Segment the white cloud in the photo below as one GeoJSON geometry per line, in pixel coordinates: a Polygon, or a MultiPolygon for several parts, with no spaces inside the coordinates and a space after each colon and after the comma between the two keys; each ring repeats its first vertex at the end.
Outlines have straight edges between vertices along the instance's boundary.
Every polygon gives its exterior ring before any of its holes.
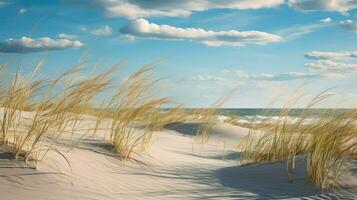
{"type": "Polygon", "coordinates": [[[319,20],[324,23],[331,23],[333,20],[330,18],[329,17],[319,20]]]}
{"type": "Polygon", "coordinates": [[[314,73],[293,72],[292,72],[286,72],[288,73],[284,73],[273,75],[264,76],[260,77],[256,77],[256,79],[266,80],[279,81],[285,81],[301,79],[310,79],[321,78],[321,75],[314,73]]]}
{"type": "Polygon", "coordinates": [[[238,78],[242,78],[246,79],[264,81],[287,81],[301,79],[309,79],[320,78],[322,77],[318,74],[314,73],[292,72],[289,72],[277,74],[264,73],[254,74],[248,73],[240,70],[236,70],[235,73],[238,78]]]}
{"type": "Polygon", "coordinates": [[[345,20],[340,22],[340,26],[346,29],[354,32],[357,33],[357,21],[356,21],[349,19],[347,20],[345,20]]]}
{"type": "Polygon", "coordinates": [[[357,64],[349,62],[348,61],[352,59],[357,58],[357,51],[313,51],[306,54],[305,55],[306,58],[312,59],[317,61],[310,63],[306,63],[305,65],[310,71],[320,73],[322,76],[334,78],[341,78],[352,75],[357,72],[357,64]]]}
{"type": "Polygon", "coordinates": [[[357,0],[288,0],[289,7],[290,6],[301,11],[331,11],[345,13],[349,11],[357,8],[357,0]]]}
{"type": "Polygon", "coordinates": [[[107,25],[103,27],[92,31],[90,33],[94,35],[101,36],[107,36],[112,34],[112,28],[109,26],[107,25]]]}
{"type": "Polygon", "coordinates": [[[27,9],[22,8],[18,10],[18,14],[25,14],[27,11],[27,9]]]}
{"type": "Polygon", "coordinates": [[[226,79],[222,77],[214,76],[210,76],[199,75],[191,77],[191,80],[196,81],[225,81],[226,79]]]}
{"type": "Polygon", "coordinates": [[[198,12],[213,9],[236,9],[240,10],[245,9],[251,9],[270,8],[279,6],[284,4],[284,0],[219,0],[221,1],[213,0],[194,0],[196,1],[188,0],[63,0],[67,2],[79,4],[90,5],[104,9],[107,16],[114,17],[126,17],[132,19],[143,17],[160,17],[164,16],[173,17],[179,16],[181,17],[190,15],[194,12],[198,12]]]}
{"type": "Polygon", "coordinates": [[[82,45],[84,44],[77,40],[61,39],[54,39],[47,37],[43,37],[35,39],[34,39],[27,37],[23,37],[19,39],[9,39],[0,42],[0,52],[7,53],[22,53],[37,52],[42,51],[57,50],[64,49],[72,47],[78,48],[84,46],[82,45]]]}
{"type": "MultiPolygon", "coordinates": [[[[315,73],[311,73],[293,72],[285,72],[287,73],[273,74],[266,73],[256,74],[245,74],[243,77],[243,78],[247,78],[252,80],[271,81],[286,81],[304,79],[310,79],[321,78],[321,75],[315,73]]],[[[237,73],[238,77],[242,77],[243,76],[238,76],[241,74],[237,73]]]]}
{"type": "Polygon", "coordinates": [[[342,78],[353,74],[357,72],[357,64],[353,63],[337,62],[338,61],[326,60],[317,60],[317,61],[313,63],[309,63],[305,64],[306,67],[312,71],[320,73],[325,76],[327,77],[338,78],[342,78]]]}
{"type": "Polygon", "coordinates": [[[318,60],[347,60],[351,58],[357,58],[357,51],[351,52],[353,51],[339,51],[335,52],[329,51],[312,51],[306,54],[305,55],[306,58],[318,60]]]}
{"type": "Polygon", "coordinates": [[[77,38],[79,36],[75,35],[68,34],[62,33],[58,34],[58,36],[59,38],[72,40],[77,38]]]}
{"type": "Polygon", "coordinates": [[[122,28],[120,30],[122,34],[136,37],[147,38],[161,39],[182,40],[186,40],[198,42],[210,46],[244,46],[248,44],[254,44],[263,45],[267,43],[273,42],[277,42],[282,41],[281,37],[277,35],[271,34],[265,32],[255,31],[238,31],[234,30],[224,31],[218,31],[206,30],[199,28],[180,28],[168,25],[160,25],[153,23],[151,23],[144,19],[140,18],[130,22],[129,24],[122,28]]]}

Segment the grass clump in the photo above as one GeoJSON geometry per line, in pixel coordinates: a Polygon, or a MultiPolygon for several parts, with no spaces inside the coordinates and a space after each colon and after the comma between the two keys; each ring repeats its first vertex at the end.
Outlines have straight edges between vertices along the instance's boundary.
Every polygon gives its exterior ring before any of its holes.
{"type": "Polygon", "coordinates": [[[110,130],[110,142],[113,146],[115,151],[124,159],[129,159],[137,146],[140,144],[144,147],[148,145],[155,127],[153,124],[158,124],[159,121],[157,112],[160,108],[160,107],[170,102],[167,98],[152,98],[150,95],[150,91],[157,80],[152,81],[150,78],[153,66],[149,65],[141,69],[126,79],[120,86],[116,93],[107,104],[106,110],[109,110],[109,115],[112,120],[110,130]],[[144,117],[148,117],[142,133],[138,133],[137,125],[140,125],[140,120],[144,117]]]}
{"type": "Polygon", "coordinates": [[[357,111],[351,111],[338,116],[331,115],[322,120],[320,120],[312,126],[309,132],[310,136],[306,146],[307,164],[307,180],[312,183],[316,184],[322,188],[328,190],[333,188],[338,183],[340,174],[345,164],[346,160],[353,158],[353,154],[357,151],[357,111]]]}
{"type": "Polygon", "coordinates": [[[54,151],[65,158],[64,154],[56,147],[57,140],[63,133],[66,127],[70,124],[75,124],[79,119],[78,115],[82,111],[78,109],[86,107],[97,94],[104,90],[109,83],[108,78],[109,72],[103,73],[93,77],[81,79],[77,81],[67,79],[79,69],[74,68],[52,80],[42,80],[36,77],[36,72],[39,66],[38,65],[29,77],[23,77],[17,72],[11,83],[5,91],[1,99],[2,113],[0,120],[1,130],[1,135],[0,139],[2,146],[8,149],[13,155],[14,159],[21,159],[38,161],[42,160],[48,151],[54,151]],[[61,84],[63,80],[67,84],[61,84]],[[31,112],[24,111],[28,110],[31,112]]]}
{"type": "Polygon", "coordinates": [[[111,76],[115,69],[111,69],[94,76],[80,76],[87,70],[79,66],[73,67],[64,73],[52,79],[41,79],[35,74],[41,66],[36,66],[30,76],[23,77],[18,71],[8,86],[3,88],[0,100],[2,110],[0,118],[0,143],[12,153],[14,158],[39,161],[50,151],[55,151],[64,157],[63,153],[55,146],[61,137],[72,137],[77,130],[78,122],[82,120],[85,114],[94,115],[95,121],[85,134],[78,138],[82,138],[91,132],[93,137],[101,129],[104,121],[110,122],[110,126],[103,129],[109,133],[109,141],[113,146],[114,151],[118,153],[121,158],[130,159],[137,146],[141,146],[141,150],[147,150],[154,132],[162,128],[165,124],[185,117],[180,106],[174,109],[165,110],[161,108],[171,102],[168,98],[156,98],[151,95],[157,81],[151,78],[154,65],[147,65],[118,84],[114,83],[111,76]],[[94,101],[102,92],[107,92],[99,108],[94,101]]]}
{"type": "Polygon", "coordinates": [[[352,109],[348,112],[340,113],[336,110],[330,110],[320,113],[318,117],[311,118],[310,112],[312,108],[329,97],[328,91],[324,91],[312,100],[296,119],[292,119],[289,115],[291,109],[287,107],[283,109],[281,113],[274,123],[264,123],[264,125],[255,126],[250,132],[245,141],[239,145],[242,150],[242,161],[248,163],[255,163],[276,161],[283,160],[287,161],[286,169],[288,176],[288,182],[292,181],[292,175],[295,169],[295,158],[299,155],[304,157],[306,161],[306,177],[307,181],[316,185],[323,191],[329,191],[339,184],[339,176],[344,168],[347,160],[357,151],[357,114],[356,110],[352,109]]]}

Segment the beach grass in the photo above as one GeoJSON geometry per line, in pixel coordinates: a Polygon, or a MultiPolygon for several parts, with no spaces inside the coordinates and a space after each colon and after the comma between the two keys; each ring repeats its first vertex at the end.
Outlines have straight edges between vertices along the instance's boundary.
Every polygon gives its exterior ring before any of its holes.
{"type": "Polygon", "coordinates": [[[99,93],[104,90],[109,83],[108,77],[109,71],[98,75],[77,80],[73,80],[70,75],[78,71],[76,67],[51,80],[42,80],[35,75],[40,66],[36,66],[33,71],[29,76],[22,76],[18,70],[9,85],[5,88],[1,98],[2,114],[0,119],[1,129],[1,144],[10,151],[15,159],[19,159],[32,160],[37,162],[43,159],[48,151],[54,151],[58,153],[66,159],[63,153],[56,148],[57,139],[61,136],[65,128],[71,123],[74,127],[79,118],[79,114],[89,105],[94,97],[99,93]],[[62,87],[61,90],[54,91],[56,87],[62,87]],[[60,84],[63,80],[66,84],[60,84]]]}
{"type": "Polygon", "coordinates": [[[245,163],[256,163],[286,160],[286,170],[289,182],[293,181],[292,176],[295,170],[295,161],[297,156],[303,156],[306,161],[306,180],[316,185],[323,191],[331,191],[334,187],[338,186],[339,181],[339,177],[347,162],[357,150],[357,112],[353,109],[347,112],[340,114],[333,109],[322,113],[316,118],[311,118],[307,111],[330,97],[329,89],[314,97],[297,118],[292,121],[288,119],[291,108],[286,107],[282,110],[278,118],[274,123],[267,123],[264,122],[260,125],[251,125],[255,129],[250,129],[250,133],[239,146],[243,152],[241,160],[245,163]]]}
{"type": "MultiPolygon", "coordinates": [[[[93,126],[75,140],[73,148],[80,144],[82,138],[95,136],[102,127],[103,121],[109,121],[107,142],[112,145],[113,149],[122,160],[132,159],[134,154],[148,150],[154,133],[162,129],[167,124],[178,122],[197,122],[201,125],[196,134],[201,142],[207,142],[213,127],[216,123],[220,107],[235,93],[233,91],[219,99],[208,108],[186,110],[182,104],[170,109],[163,109],[174,102],[166,97],[161,97],[156,94],[157,85],[161,79],[155,79],[153,72],[156,65],[152,64],[145,66],[126,78],[121,83],[114,83],[112,75],[117,69],[112,68],[98,74],[82,76],[80,74],[88,69],[81,66],[76,66],[51,79],[43,79],[38,76],[38,72],[41,67],[41,62],[27,75],[21,74],[19,69],[9,80],[3,79],[0,98],[1,109],[0,122],[0,144],[10,152],[15,159],[31,160],[37,163],[43,159],[49,151],[54,151],[60,155],[70,164],[64,152],[57,148],[57,144],[63,135],[70,133],[71,139],[77,132],[77,125],[84,115],[93,115],[95,119],[93,126]],[[96,99],[103,93],[107,94],[98,105],[96,99]]],[[[348,112],[340,113],[333,109],[325,112],[321,112],[317,118],[310,118],[308,111],[330,97],[331,93],[327,90],[322,92],[310,101],[300,115],[295,119],[291,121],[290,114],[292,107],[299,99],[294,99],[286,104],[277,119],[273,122],[264,122],[248,125],[250,132],[243,142],[238,145],[242,153],[241,159],[245,163],[256,163],[286,160],[286,170],[289,182],[293,181],[293,174],[295,170],[295,161],[297,156],[304,158],[306,165],[306,180],[318,186],[324,191],[328,191],[338,185],[340,175],[349,159],[355,158],[357,146],[357,111],[351,108],[348,112]]],[[[223,121],[234,125],[237,120],[237,116],[230,116],[223,121]]]]}
{"type": "MultiPolygon", "coordinates": [[[[122,159],[129,159],[139,145],[142,152],[147,150],[150,144],[153,133],[169,123],[187,119],[188,114],[182,111],[182,104],[173,109],[163,110],[162,108],[172,102],[167,97],[158,97],[152,94],[159,80],[152,77],[155,64],[150,64],[142,68],[119,83],[114,82],[111,76],[117,68],[113,68],[93,76],[82,76],[82,72],[88,71],[88,68],[78,65],[51,79],[42,79],[36,75],[41,65],[36,65],[29,76],[22,76],[18,70],[12,78],[10,85],[3,84],[0,104],[3,110],[0,120],[1,129],[0,143],[10,151],[15,159],[19,159],[39,161],[43,159],[48,151],[54,151],[65,157],[63,153],[56,148],[57,141],[66,132],[73,136],[76,132],[77,123],[81,120],[84,114],[94,115],[95,119],[94,127],[88,129],[85,135],[76,138],[94,137],[101,127],[104,120],[109,119],[110,125],[107,130],[110,134],[108,141],[122,159]],[[106,91],[106,97],[101,99],[100,104],[94,102],[98,96],[106,91]],[[24,117],[27,119],[24,126],[24,117]]],[[[73,143],[79,145],[80,140],[73,143]]]]}
{"type": "Polygon", "coordinates": [[[135,149],[141,144],[142,149],[146,149],[150,142],[155,126],[154,124],[159,122],[157,111],[164,105],[170,103],[169,99],[164,97],[160,98],[153,97],[150,93],[155,84],[159,80],[152,79],[151,75],[154,65],[147,65],[128,77],[118,86],[116,91],[112,97],[107,101],[103,103],[104,108],[107,112],[101,116],[106,116],[111,119],[110,132],[110,142],[113,146],[114,151],[117,152],[122,159],[130,159],[135,149]],[[139,129],[138,126],[144,117],[146,117],[146,122],[141,124],[145,128],[138,133],[139,129]]]}

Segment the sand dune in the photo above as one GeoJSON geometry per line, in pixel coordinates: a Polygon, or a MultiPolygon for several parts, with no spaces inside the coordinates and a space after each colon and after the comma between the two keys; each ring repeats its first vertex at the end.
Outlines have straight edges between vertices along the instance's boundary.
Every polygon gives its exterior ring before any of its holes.
{"type": "MultiPolygon", "coordinates": [[[[350,189],[343,190],[333,195],[321,195],[318,190],[304,181],[304,167],[299,165],[293,179],[293,183],[287,183],[287,178],[284,172],[285,166],[283,162],[244,166],[239,166],[237,159],[240,155],[235,148],[235,144],[248,133],[247,129],[235,126],[222,124],[215,127],[213,135],[207,144],[200,144],[195,140],[191,131],[200,124],[188,123],[169,124],[163,131],[155,133],[149,152],[135,156],[136,161],[121,161],[111,150],[111,146],[103,140],[107,132],[103,131],[95,137],[85,139],[80,147],[72,150],[66,154],[71,164],[71,169],[67,164],[58,154],[52,152],[40,163],[36,169],[21,161],[11,160],[9,155],[3,151],[0,155],[0,199],[8,200],[12,199],[61,200],[86,199],[90,200],[99,199],[105,200],[124,199],[355,199],[357,193],[355,185],[350,185],[350,189]]],[[[64,146],[59,147],[64,151],[69,148],[64,146]]],[[[348,183],[356,183],[355,178],[348,183]]],[[[83,121],[84,124],[89,122],[83,121]]]]}

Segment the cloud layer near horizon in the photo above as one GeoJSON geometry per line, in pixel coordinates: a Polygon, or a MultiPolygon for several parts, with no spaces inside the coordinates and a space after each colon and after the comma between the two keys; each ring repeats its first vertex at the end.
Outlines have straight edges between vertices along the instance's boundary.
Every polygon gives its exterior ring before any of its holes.
{"type": "Polygon", "coordinates": [[[0,41],[0,52],[7,53],[25,53],[36,52],[53,50],[57,50],[69,48],[73,47],[78,48],[84,46],[82,45],[84,44],[77,40],[63,39],[54,39],[47,37],[43,37],[34,39],[27,37],[22,37],[19,39],[8,39],[4,41],[0,41]]]}
{"type": "Polygon", "coordinates": [[[315,11],[328,11],[343,12],[343,13],[357,8],[357,0],[289,0],[288,2],[289,6],[301,11],[310,11],[308,12],[315,11]]]}
{"type": "Polygon", "coordinates": [[[216,31],[206,30],[199,28],[180,28],[168,25],[160,25],[153,23],[151,23],[144,19],[140,18],[132,21],[127,25],[121,28],[120,31],[122,34],[133,37],[146,38],[158,39],[179,40],[186,40],[198,42],[204,44],[208,46],[244,46],[248,44],[254,44],[263,45],[267,43],[283,41],[280,36],[264,32],[256,31],[238,31],[234,30],[224,31],[216,31]]]}
{"type": "Polygon", "coordinates": [[[357,72],[357,64],[355,63],[348,62],[349,60],[357,58],[357,51],[338,51],[334,52],[330,51],[313,51],[306,54],[305,53],[305,57],[316,61],[311,63],[306,63],[305,66],[311,71],[320,73],[324,76],[338,78],[345,77],[353,74],[357,72]]]}
{"type": "Polygon", "coordinates": [[[352,58],[357,58],[357,51],[339,51],[335,52],[331,51],[312,51],[306,54],[305,55],[306,58],[318,60],[346,60],[352,58]]]}
{"type": "Polygon", "coordinates": [[[218,1],[214,0],[194,0],[196,1],[188,0],[62,0],[66,2],[84,5],[90,5],[102,8],[108,17],[126,17],[132,19],[143,17],[182,17],[191,15],[192,13],[214,9],[255,9],[276,7],[283,4],[285,0],[222,0],[218,1]]]}
{"type": "Polygon", "coordinates": [[[319,78],[323,77],[319,74],[315,73],[291,72],[287,72],[278,74],[260,73],[262,74],[251,74],[238,70],[235,71],[235,72],[238,78],[244,78],[252,80],[269,81],[286,81],[302,79],[312,79],[319,78]]]}

